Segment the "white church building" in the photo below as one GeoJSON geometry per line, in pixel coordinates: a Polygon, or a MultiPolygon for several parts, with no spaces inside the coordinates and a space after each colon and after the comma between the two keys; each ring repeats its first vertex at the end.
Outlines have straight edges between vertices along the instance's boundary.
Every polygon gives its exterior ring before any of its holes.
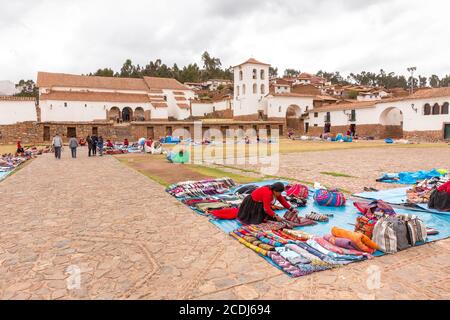
{"type": "Polygon", "coordinates": [[[422,89],[407,97],[382,99],[370,101],[338,103],[324,96],[286,92],[282,93],[268,92],[269,84],[268,74],[270,65],[251,58],[245,62],[234,67],[234,88],[233,111],[235,119],[280,121],[284,120],[287,128],[305,134],[319,135],[324,132],[325,126],[332,133],[345,133],[350,130],[362,136],[372,136],[376,138],[390,137],[395,138],[423,138],[429,140],[435,140],[450,139],[450,116],[449,112],[450,88],[422,89]]]}

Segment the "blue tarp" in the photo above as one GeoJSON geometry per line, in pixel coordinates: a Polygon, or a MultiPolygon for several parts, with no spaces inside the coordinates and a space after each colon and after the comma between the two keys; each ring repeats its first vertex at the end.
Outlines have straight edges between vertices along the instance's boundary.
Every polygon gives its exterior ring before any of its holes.
{"type": "MultiPolygon", "coordinates": [[[[341,207],[323,207],[315,204],[313,198],[314,190],[310,189],[310,196],[306,207],[298,208],[300,215],[304,216],[312,211],[323,213],[333,214],[333,217],[330,217],[329,222],[319,223],[316,225],[295,228],[314,235],[323,236],[331,233],[331,228],[335,226],[349,230],[354,230],[354,225],[357,217],[359,216],[358,211],[354,206],[352,201],[348,200],[345,206],[341,207]]],[[[415,211],[407,209],[397,209],[396,207],[395,211],[400,214],[415,214],[423,220],[427,227],[433,228],[439,231],[438,235],[429,236],[426,242],[431,242],[448,238],[450,237],[450,215],[438,215],[423,211],[415,211]]],[[[226,220],[210,219],[210,222],[227,234],[243,225],[237,220],[226,220]]],[[[258,186],[268,185],[278,181],[274,180],[268,180],[263,182],[251,183],[258,186]]],[[[274,266],[280,269],[270,258],[260,255],[263,258],[274,266]]],[[[384,255],[383,252],[378,251],[373,255],[376,257],[384,255]]],[[[228,193],[232,194],[237,187],[230,190],[228,193]]],[[[283,215],[285,211],[279,211],[278,214],[283,215]]],[[[396,190],[396,195],[400,194],[400,190],[396,190]]],[[[202,212],[196,211],[198,213],[204,215],[202,212]]],[[[288,182],[280,181],[286,184],[288,182]]]]}
{"type": "MultiPolygon", "coordinates": [[[[371,200],[382,200],[390,204],[395,205],[406,205],[407,201],[406,191],[412,187],[402,187],[404,188],[399,188],[379,191],[375,192],[365,192],[352,195],[355,197],[371,200]]],[[[428,204],[415,204],[415,207],[409,209],[414,210],[426,211],[432,213],[442,214],[446,215],[450,215],[450,212],[444,212],[433,209],[428,208],[428,204]]]]}
{"type": "Polygon", "coordinates": [[[393,173],[388,173],[384,174],[381,178],[377,179],[377,181],[388,183],[407,184],[414,184],[421,180],[428,179],[435,177],[439,177],[443,175],[435,169],[427,171],[422,170],[415,172],[401,172],[397,174],[393,173]]]}
{"type": "Polygon", "coordinates": [[[0,181],[1,181],[7,177],[11,172],[12,171],[7,171],[5,172],[0,172],[0,181]]]}

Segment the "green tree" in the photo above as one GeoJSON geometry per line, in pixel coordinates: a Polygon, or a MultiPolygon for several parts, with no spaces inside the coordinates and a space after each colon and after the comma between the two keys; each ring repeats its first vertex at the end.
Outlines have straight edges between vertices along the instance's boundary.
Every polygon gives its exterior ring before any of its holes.
{"type": "Polygon", "coordinates": [[[278,68],[274,68],[270,66],[269,69],[269,76],[270,78],[274,78],[278,77],[278,68]]]}
{"type": "Polygon", "coordinates": [[[427,77],[423,76],[420,76],[419,74],[419,87],[422,88],[426,87],[427,85],[427,77]]]}
{"type": "Polygon", "coordinates": [[[284,76],[287,77],[295,77],[299,75],[301,73],[300,70],[290,69],[286,69],[284,72],[284,76]]]}
{"type": "Polygon", "coordinates": [[[20,92],[16,94],[15,95],[15,96],[26,97],[38,97],[39,93],[38,89],[35,84],[36,83],[32,80],[25,80],[21,79],[15,86],[16,88],[20,90],[20,92]]]}
{"type": "Polygon", "coordinates": [[[440,80],[438,76],[433,74],[429,79],[430,86],[434,88],[438,88],[440,85],[440,80]]]}
{"type": "Polygon", "coordinates": [[[110,68],[105,68],[101,69],[99,69],[93,74],[89,74],[93,76],[110,77],[114,77],[114,71],[110,68]]]}

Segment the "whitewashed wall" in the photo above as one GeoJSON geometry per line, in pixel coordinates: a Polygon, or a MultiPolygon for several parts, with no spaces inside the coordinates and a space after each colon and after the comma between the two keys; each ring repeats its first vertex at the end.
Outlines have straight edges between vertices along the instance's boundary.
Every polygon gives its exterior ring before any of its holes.
{"type": "Polygon", "coordinates": [[[305,113],[307,106],[310,111],[313,107],[313,97],[310,98],[306,97],[289,97],[271,96],[267,96],[268,104],[267,114],[270,119],[275,117],[280,118],[286,118],[287,109],[292,105],[296,105],[300,107],[301,113],[305,113]],[[281,106],[281,111],[280,109],[281,106]]]}
{"type": "Polygon", "coordinates": [[[37,116],[36,109],[34,101],[0,101],[0,125],[14,124],[18,122],[33,121],[37,121],[37,116]]]}
{"type": "Polygon", "coordinates": [[[233,104],[234,116],[241,116],[254,114],[258,113],[258,110],[262,109],[262,101],[269,91],[269,66],[265,65],[250,64],[246,64],[239,67],[234,67],[234,95],[233,104]],[[257,69],[257,75],[256,79],[253,79],[253,69],[257,69]],[[253,94],[253,84],[256,84],[257,88],[257,93],[253,94]],[[241,81],[238,73],[242,70],[243,74],[243,78],[241,81]],[[264,70],[264,79],[260,78],[261,70],[264,70]],[[261,93],[261,84],[263,84],[265,89],[264,93],[261,93]],[[236,86],[240,86],[240,93],[238,97],[236,86]],[[246,91],[244,95],[242,87],[245,83],[246,91]]]}

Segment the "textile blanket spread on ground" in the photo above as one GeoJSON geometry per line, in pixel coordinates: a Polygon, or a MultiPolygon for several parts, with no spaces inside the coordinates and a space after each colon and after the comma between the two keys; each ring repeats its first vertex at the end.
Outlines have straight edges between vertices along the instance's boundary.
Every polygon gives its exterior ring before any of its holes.
{"type": "MultiPolygon", "coordinates": [[[[298,208],[299,216],[305,217],[305,215],[313,211],[317,213],[326,214],[332,214],[328,222],[319,222],[315,225],[311,226],[297,227],[296,230],[301,230],[315,236],[322,237],[331,233],[332,227],[337,227],[352,231],[354,230],[356,218],[359,216],[358,211],[354,206],[353,201],[348,200],[345,206],[339,207],[325,207],[315,204],[313,198],[314,190],[310,190],[307,206],[298,208]]],[[[444,239],[450,237],[450,215],[442,215],[424,211],[418,211],[407,209],[401,209],[395,208],[397,214],[406,214],[415,215],[424,221],[427,227],[434,228],[440,232],[436,235],[428,236],[427,242],[431,242],[444,239]]],[[[227,234],[242,227],[242,224],[237,220],[222,220],[210,218],[209,221],[227,234]]],[[[247,185],[265,186],[279,181],[277,180],[267,180],[267,181],[251,183],[247,185]]],[[[273,265],[281,270],[281,268],[277,265],[268,257],[260,254],[263,258],[273,265]]],[[[234,191],[245,185],[240,185],[230,189],[226,194],[234,194],[234,191]]],[[[373,256],[378,257],[385,254],[377,250],[373,256]]],[[[279,215],[283,216],[286,210],[276,211],[279,215]]],[[[205,216],[204,212],[193,210],[199,214],[205,216]]],[[[394,196],[398,198],[399,192],[397,189],[394,196]]],[[[384,191],[384,194],[389,194],[389,191],[384,191]]],[[[183,198],[177,198],[179,201],[183,201],[183,198]]],[[[280,181],[285,184],[288,182],[280,181]]]]}

